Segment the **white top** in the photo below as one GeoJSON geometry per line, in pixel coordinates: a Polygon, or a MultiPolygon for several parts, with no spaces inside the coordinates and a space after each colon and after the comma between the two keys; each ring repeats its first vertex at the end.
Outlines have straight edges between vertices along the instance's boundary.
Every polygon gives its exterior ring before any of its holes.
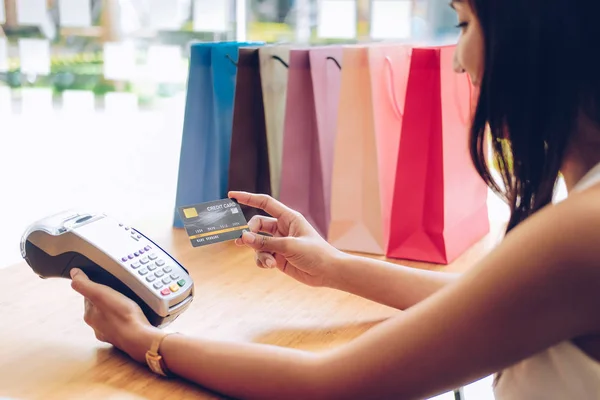
{"type": "MultiPolygon", "coordinates": [[[[518,363],[503,371],[497,385],[494,389],[495,399],[500,400],[595,400],[600,399],[600,362],[590,357],[578,347],[570,341],[565,341],[540,353],[518,363]]],[[[598,164],[581,179],[573,190],[578,191],[584,190],[600,182],[600,164],[598,164]]]]}

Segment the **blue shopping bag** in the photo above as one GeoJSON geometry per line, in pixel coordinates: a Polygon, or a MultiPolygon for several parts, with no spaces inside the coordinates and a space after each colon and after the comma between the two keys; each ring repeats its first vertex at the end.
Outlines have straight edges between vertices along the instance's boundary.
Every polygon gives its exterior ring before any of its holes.
{"type": "Polygon", "coordinates": [[[212,53],[214,108],[214,117],[215,131],[218,132],[216,149],[215,154],[218,158],[215,161],[215,175],[218,176],[219,184],[219,194],[220,198],[226,197],[228,185],[228,177],[231,139],[232,133],[234,100],[236,83],[238,55],[239,44],[225,43],[212,48],[212,53]]]}
{"type": "Polygon", "coordinates": [[[189,74],[187,86],[187,93],[179,165],[173,227],[184,227],[177,209],[182,206],[226,198],[227,193],[228,174],[235,88],[235,80],[237,72],[238,47],[262,45],[264,43],[248,42],[204,42],[192,44],[190,50],[189,74]]]}

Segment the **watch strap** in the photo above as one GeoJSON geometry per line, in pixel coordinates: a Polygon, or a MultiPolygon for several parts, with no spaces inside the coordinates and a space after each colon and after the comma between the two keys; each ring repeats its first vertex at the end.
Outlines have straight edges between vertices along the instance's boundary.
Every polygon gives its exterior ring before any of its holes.
{"type": "Polygon", "coordinates": [[[163,358],[160,354],[160,347],[162,343],[165,338],[174,333],[167,333],[158,338],[154,339],[149,350],[147,351],[146,356],[146,362],[151,371],[159,375],[166,377],[173,376],[168,369],[165,362],[163,358]]]}

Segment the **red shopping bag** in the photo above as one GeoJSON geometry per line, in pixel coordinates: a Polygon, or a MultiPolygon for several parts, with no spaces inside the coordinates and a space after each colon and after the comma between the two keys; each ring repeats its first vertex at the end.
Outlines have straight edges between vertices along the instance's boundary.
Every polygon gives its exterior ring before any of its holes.
{"type": "Polygon", "coordinates": [[[324,189],[321,158],[316,118],[314,96],[309,53],[309,49],[294,49],[290,52],[283,140],[283,151],[281,175],[280,198],[282,202],[301,213],[321,235],[326,235],[327,218],[324,200],[324,189]]]}
{"type": "Polygon", "coordinates": [[[456,74],[453,70],[453,60],[454,46],[413,49],[400,142],[392,204],[390,239],[387,245],[386,255],[391,258],[406,259],[442,264],[450,263],[489,232],[489,224],[487,210],[487,186],[479,176],[471,162],[468,143],[471,108],[471,86],[466,74],[456,74]]]}

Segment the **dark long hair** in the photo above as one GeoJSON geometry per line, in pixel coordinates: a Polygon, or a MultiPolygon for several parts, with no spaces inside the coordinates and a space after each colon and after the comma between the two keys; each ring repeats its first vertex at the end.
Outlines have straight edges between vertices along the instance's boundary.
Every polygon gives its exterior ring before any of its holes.
{"type": "Polygon", "coordinates": [[[478,101],[473,118],[470,145],[470,150],[476,169],[491,189],[505,199],[511,210],[508,232],[532,214],[552,201],[555,186],[568,146],[577,130],[580,115],[585,115],[594,122],[599,123],[600,85],[600,0],[468,0],[482,27],[485,47],[484,70],[480,84],[478,101]],[[488,125],[490,130],[493,161],[498,167],[504,188],[496,183],[486,162],[488,125]]]}

